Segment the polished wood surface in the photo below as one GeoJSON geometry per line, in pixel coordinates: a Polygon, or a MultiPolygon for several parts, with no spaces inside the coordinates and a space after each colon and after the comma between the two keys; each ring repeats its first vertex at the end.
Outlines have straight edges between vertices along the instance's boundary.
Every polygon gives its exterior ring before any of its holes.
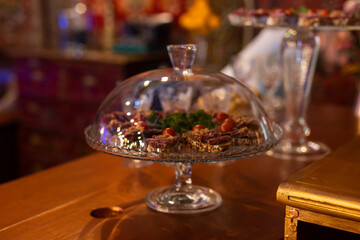
{"type": "MultiPolygon", "coordinates": [[[[147,208],[144,202],[145,195],[154,188],[174,184],[174,168],[160,163],[154,163],[152,166],[138,169],[125,167],[122,163],[127,160],[101,153],[97,153],[5,184],[0,185],[0,239],[199,239],[283,239],[283,233],[285,206],[276,201],[276,191],[279,184],[293,174],[311,163],[281,160],[263,155],[238,160],[233,163],[222,167],[205,163],[194,164],[192,183],[199,185],[210,187],[220,193],[223,199],[222,205],[212,212],[188,215],[175,215],[159,213],[147,208]],[[103,219],[90,216],[91,209],[107,206],[121,206],[124,212],[117,217],[103,219]]],[[[312,133],[311,138],[327,143],[332,149],[336,149],[354,137],[357,132],[357,120],[353,115],[352,108],[318,105],[310,107],[308,117],[312,133]]]]}

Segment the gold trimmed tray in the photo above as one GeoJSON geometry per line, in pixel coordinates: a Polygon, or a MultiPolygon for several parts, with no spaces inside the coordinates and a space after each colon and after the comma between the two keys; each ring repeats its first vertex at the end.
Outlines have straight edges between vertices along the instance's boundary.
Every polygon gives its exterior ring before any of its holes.
{"type": "Polygon", "coordinates": [[[277,200],[287,205],[286,209],[285,234],[294,238],[288,239],[297,239],[291,235],[296,235],[297,220],[303,221],[356,233],[360,234],[360,182],[359,178],[360,166],[360,135],[352,140],[341,148],[324,158],[315,162],[292,176],[280,185],[277,191],[277,200]]]}

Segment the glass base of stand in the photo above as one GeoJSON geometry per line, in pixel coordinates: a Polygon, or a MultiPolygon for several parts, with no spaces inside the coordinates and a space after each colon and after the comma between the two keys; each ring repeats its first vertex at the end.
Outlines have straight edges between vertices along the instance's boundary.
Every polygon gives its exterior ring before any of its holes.
{"type": "Polygon", "coordinates": [[[149,166],[153,164],[154,163],[150,161],[138,160],[133,160],[127,159],[122,162],[122,165],[130,168],[140,168],[149,166]]]}
{"type": "Polygon", "coordinates": [[[210,211],[215,209],[221,205],[222,199],[220,195],[212,189],[204,187],[193,185],[193,191],[189,192],[182,192],[176,191],[176,187],[163,187],[155,189],[149,193],[146,198],[146,204],[152,209],[161,212],[179,214],[190,214],[210,211]]]}
{"type": "Polygon", "coordinates": [[[330,152],[330,148],[326,145],[320,142],[307,141],[304,143],[295,145],[289,142],[280,142],[274,149],[267,152],[266,154],[273,157],[288,160],[295,160],[302,161],[313,160],[317,160],[322,158],[330,152]]]}

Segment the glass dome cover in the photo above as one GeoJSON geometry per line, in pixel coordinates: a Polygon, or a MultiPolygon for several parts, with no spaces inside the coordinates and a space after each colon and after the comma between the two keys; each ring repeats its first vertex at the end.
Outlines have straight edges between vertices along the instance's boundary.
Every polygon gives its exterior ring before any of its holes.
{"type": "Polygon", "coordinates": [[[282,134],[281,128],[270,120],[256,95],[242,83],[228,76],[218,72],[192,67],[196,54],[197,46],[193,44],[169,45],[168,50],[173,68],[153,70],[136,75],[118,84],[110,93],[99,108],[91,125],[86,128],[85,133],[88,144],[95,149],[111,154],[123,157],[151,161],[188,162],[219,161],[242,158],[262,153],[270,149],[278,143],[282,134]]]}

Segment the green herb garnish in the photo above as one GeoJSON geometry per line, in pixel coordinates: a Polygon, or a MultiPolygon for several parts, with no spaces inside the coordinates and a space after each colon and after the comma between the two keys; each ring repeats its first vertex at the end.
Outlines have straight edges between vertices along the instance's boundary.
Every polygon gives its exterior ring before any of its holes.
{"type": "Polygon", "coordinates": [[[205,127],[209,129],[213,128],[215,126],[215,122],[212,121],[212,117],[209,113],[208,115],[204,110],[199,110],[195,113],[190,113],[190,115],[189,116],[192,127],[199,124],[204,126],[205,127]]]}
{"type": "Polygon", "coordinates": [[[182,134],[192,129],[192,125],[187,116],[186,113],[182,113],[181,112],[177,113],[174,113],[166,115],[164,119],[160,121],[160,125],[161,124],[163,128],[173,128],[177,133],[182,134]]]}
{"type": "Polygon", "coordinates": [[[161,118],[161,113],[160,113],[157,111],[153,110],[149,116],[148,115],[147,120],[149,123],[156,124],[158,123],[160,118],[161,118]]]}
{"type": "MultiPolygon", "coordinates": [[[[208,115],[204,110],[200,110],[194,113],[190,113],[189,116],[185,113],[181,112],[169,114],[166,115],[164,119],[160,120],[158,120],[159,124],[161,125],[163,129],[168,128],[173,128],[177,133],[182,134],[186,132],[191,130],[194,126],[199,124],[204,126],[205,127],[210,129],[214,127],[216,123],[212,121],[212,117],[209,113],[208,115]]],[[[156,119],[156,113],[152,112],[153,113],[149,115],[148,120],[149,122],[153,123],[154,119],[156,119]]]]}

